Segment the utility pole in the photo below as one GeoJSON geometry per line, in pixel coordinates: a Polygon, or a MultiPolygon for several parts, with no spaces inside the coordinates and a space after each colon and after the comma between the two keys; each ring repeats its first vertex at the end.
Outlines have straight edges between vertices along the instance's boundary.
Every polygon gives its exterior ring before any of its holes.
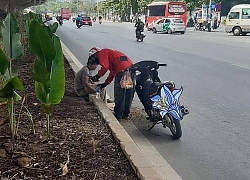
{"type": "Polygon", "coordinates": [[[98,4],[98,0],[96,1],[97,5],[97,17],[99,17],[99,9],[98,4]]]}
{"type": "Polygon", "coordinates": [[[78,6],[79,0],[77,0],[77,5],[76,14],[78,14],[78,6]]]}
{"type": "Polygon", "coordinates": [[[208,32],[211,32],[212,24],[212,4],[211,0],[209,2],[209,9],[208,13],[209,11],[208,16],[209,14],[208,21],[208,32]]]}

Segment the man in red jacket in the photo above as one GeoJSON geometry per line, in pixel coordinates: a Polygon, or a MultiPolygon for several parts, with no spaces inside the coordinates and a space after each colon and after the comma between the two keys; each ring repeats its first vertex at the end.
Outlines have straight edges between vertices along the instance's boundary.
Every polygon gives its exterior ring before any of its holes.
{"type": "MultiPolygon", "coordinates": [[[[117,119],[127,119],[130,112],[130,109],[134,95],[134,87],[131,89],[125,89],[121,88],[120,82],[122,77],[124,73],[124,71],[128,70],[133,63],[132,63],[131,59],[121,52],[120,52],[116,50],[108,49],[104,48],[106,49],[96,49],[96,53],[92,54],[89,58],[93,58],[98,61],[101,66],[101,68],[96,75],[92,77],[92,81],[97,82],[101,76],[102,77],[109,69],[109,74],[107,78],[103,84],[100,84],[101,89],[106,87],[109,84],[115,79],[114,84],[114,99],[115,105],[114,110],[114,114],[117,119]]],[[[134,73],[131,73],[131,77],[134,84],[134,79],[135,75],[134,73]]],[[[90,51],[92,50],[96,48],[92,48],[90,51]]]]}

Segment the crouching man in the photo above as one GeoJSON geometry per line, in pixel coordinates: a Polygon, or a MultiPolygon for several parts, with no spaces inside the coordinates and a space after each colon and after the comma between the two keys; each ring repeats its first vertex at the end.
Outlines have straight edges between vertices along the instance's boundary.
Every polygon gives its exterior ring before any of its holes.
{"type": "MultiPolygon", "coordinates": [[[[85,101],[89,101],[89,94],[94,94],[96,93],[96,89],[99,88],[97,83],[96,83],[91,80],[93,71],[96,69],[99,63],[98,60],[96,63],[95,59],[89,59],[86,66],[83,66],[76,74],[74,80],[74,89],[77,95],[83,97],[83,98],[85,101]]],[[[104,89],[102,89],[101,93],[100,91],[100,96],[106,104],[106,90],[104,89]]]]}

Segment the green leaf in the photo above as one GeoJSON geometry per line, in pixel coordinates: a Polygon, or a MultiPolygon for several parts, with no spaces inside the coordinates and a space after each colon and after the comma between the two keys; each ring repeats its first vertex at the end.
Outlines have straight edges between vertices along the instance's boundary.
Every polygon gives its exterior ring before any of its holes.
{"type": "Polygon", "coordinates": [[[28,14],[29,16],[30,21],[31,20],[35,20],[36,18],[36,14],[30,11],[28,14]]]}
{"type": "Polygon", "coordinates": [[[13,93],[13,86],[10,82],[9,84],[7,83],[6,83],[1,87],[0,92],[0,98],[5,98],[6,99],[10,98],[12,93],[13,93]]]}
{"type": "Polygon", "coordinates": [[[47,103],[46,100],[47,94],[45,92],[43,85],[39,82],[35,82],[35,92],[38,99],[42,104],[46,104],[47,103]]]}
{"type": "Polygon", "coordinates": [[[36,94],[41,103],[47,103],[46,99],[47,97],[47,95],[50,91],[50,74],[46,69],[44,65],[39,59],[35,60],[33,70],[33,76],[35,81],[36,87],[36,89],[35,87],[36,94]]]}
{"type": "Polygon", "coordinates": [[[51,87],[49,95],[49,102],[52,104],[57,104],[60,102],[64,95],[65,87],[65,80],[64,61],[63,54],[62,50],[60,40],[57,36],[54,35],[53,40],[54,38],[54,44],[57,51],[56,56],[52,63],[51,79],[50,82],[51,87]]]}
{"type": "Polygon", "coordinates": [[[14,97],[16,98],[16,95],[15,90],[24,90],[23,84],[22,83],[18,77],[16,76],[8,80],[4,81],[4,82],[0,90],[0,98],[6,98],[8,99],[14,97]]]}
{"type": "Polygon", "coordinates": [[[14,96],[14,94],[13,85],[9,82],[10,83],[5,83],[0,90],[0,98],[7,99],[8,99],[14,96]]]}
{"type": "Polygon", "coordinates": [[[50,26],[52,33],[56,33],[56,31],[58,27],[58,23],[56,22],[54,23],[52,24],[54,25],[50,25],[50,26]]]}
{"type": "Polygon", "coordinates": [[[30,23],[32,20],[36,20],[40,23],[42,23],[42,16],[38,14],[32,13],[34,12],[30,12],[27,14],[25,14],[25,20],[26,18],[25,23],[25,29],[27,34],[29,34],[29,27],[30,23]]]}
{"type": "Polygon", "coordinates": [[[11,79],[11,83],[13,84],[14,88],[14,90],[21,90],[19,91],[24,90],[24,87],[20,79],[18,79],[20,78],[16,76],[11,79]]]}
{"type": "Polygon", "coordinates": [[[0,71],[1,75],[5,74],[6,71],[10,64],[9,59],[8,58],[2,50],[1,48],[0,51],[0,62],[1,66],[0,67],[0,71]]]}
{"type": "Polygon", "coordinates": [[[47,32],[51,39],[52,39],[53,35],[53,33],[50,26],[45,25],[44,28],[46,32],[47,32]]]}
{"type": "Polygon", "coordinates": [[[55,57],[56,53],[53,43],[52,39],[50,37],[46,32],[42,26],[42,25],[37,22],[36,20],[32,20],[30,24],[29,33],[29,47],[33,53],[37,55],[39,59],[40,60],[44,63],[47,70],[49,72],[51,71],[51,67],[52,61],[55,57]]]}
{"type": "Polygon", "coordinates": [[[4,80],[8,80],[15,76],[18,76],[18,72],[16,68],[15,67],[11,67],[11,69],[9,67],[8,69],[3,76],[4,80]],[[11,72],[9,71],[11,70],[11,72]]]}
{"type": "Polygon", "coordinates": [[[17,32],[19,31],[18,25],[16,19],[13,14],[8,14],[4,21],[3,22],[3,26],[1,30],[1,31],[3,38],[3,42],[5,50],[10,59],[15,59],[21,57],[23,53],[23,48],[20,42],[21,35],[17,32]]]}

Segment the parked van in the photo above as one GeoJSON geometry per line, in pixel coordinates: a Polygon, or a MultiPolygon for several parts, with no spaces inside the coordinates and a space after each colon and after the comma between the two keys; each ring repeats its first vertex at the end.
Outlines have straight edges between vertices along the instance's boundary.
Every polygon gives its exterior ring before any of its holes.
{"type": "Polygon", "coordinates": [[[250,4],[240,4],[232,7],[228,14],[226,21],[226,32],[231,33],[231,32],[236,36],[243,35],[247,35],[245,34],[250,33],[250,4]]]}

